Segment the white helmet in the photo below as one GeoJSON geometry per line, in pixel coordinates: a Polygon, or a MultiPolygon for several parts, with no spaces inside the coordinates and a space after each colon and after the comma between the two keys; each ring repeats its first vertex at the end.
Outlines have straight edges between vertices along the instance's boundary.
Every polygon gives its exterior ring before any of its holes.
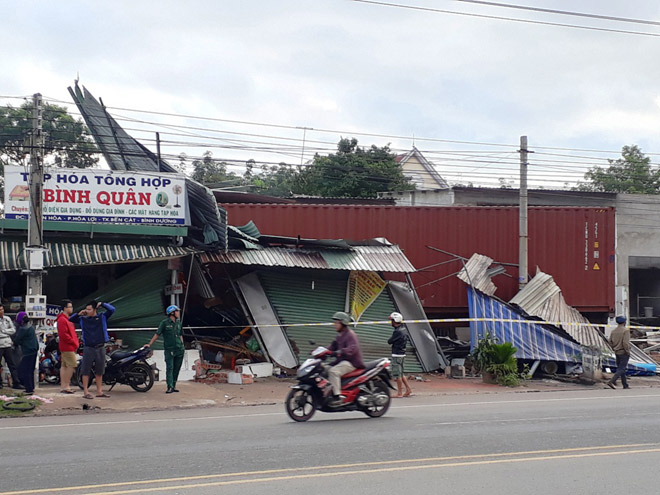
{"type": "Polygon", "coordinates": [[[397,312],[394,312],[390,314],[389,319],[396,323],[402,323],[404,318],[403,319],[403,315],[397,312]]]}

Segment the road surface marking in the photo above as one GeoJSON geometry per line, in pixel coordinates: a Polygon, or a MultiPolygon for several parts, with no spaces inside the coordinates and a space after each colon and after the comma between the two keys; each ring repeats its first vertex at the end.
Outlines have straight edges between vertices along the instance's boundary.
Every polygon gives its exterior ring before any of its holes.
{"type": "MultiPolygon", "coordinates": [[[[181,422],[223,419],[233,419],[253,417],[284,416],[284,413],[276,412],[260,413],[225,415],[195,417],[126,420],[91,422],[65,423],[58,424],[56,423],[33,425],[10,426],[0,427],[0,431],[7,430],[35,429],[57,427],[77,427],[107,425],[136,424],[148,423],[181,422]]],[[[637,395],[628,395],[588,397],[552,398],[544,399],[526,399],[491,401],[482,401],[409,405],[392,407],[392,411],[397,410],[423,408],[438,408],[462,406],[529,403],[536,403],[574,401],[617,400],[628,400],[638,398],[651,398],[660,399],[660,394],[641,394],[637,395]]]]}
{"type": "Polygon", "coordinates": [[[660,448],[648,449],[608,452],[594,452],[582,454],[569,454],[549,456],[508,459],[499,459],[476,461],[470,461],[435,464],[427,464],[415,466],[403,466],[369,469],[303,474],[246,479],[187,484],[173,486],[141,488],[101,492],[93,492],[88,495],[122,495],[171,491],[176,490],[186,490],[207,487],[214,487],[251,484],[324,478],[363,474],[370,475],[381,473],[402,472],[453,467],[460,467],[533,462],[611,456],[656,453],[660,453],[660,448]]]}
{"type": "MultiPolygon", "coordinates": [[[[138,485],[157,484],[187,481],[197,481],[207,479],[253,476],[336,469],[362,468],[389,465],[437,462],[456,461],[465,461],[471,459],[496,459],[492,461],[477,461],[482,463],[497,462],[498,458],[521,456],[557,454],[564,454],[550,458],[570,457],[572,452],[589,452],[589,454],[578,454],[582,456],[601,454],[597,451],[614,450],[606,455],[622,453],[660,452],[659,443],[646,443],[644,444],[629,444],[586,447],[513,452],[425,458],[343,464],[289,468],[191,476],[157,479],[119,482],[91,485],[72,486],[66,487],[0,492],[0,495],[31,495],[43,493],[54,493],[92,489],[109,488],[130,485],[138,485]],[[615,449],[641,449],[647,447],[645,450],[621,451],[615,449]]],[[[308,477],[324,474],[333,476],[346,473],[374,472],[370,471],[350,471],[338,473],[319,473],[311,475],[294,475],[302,477],[308,477]]],[[[147,488],[130,491],[123,491],[105,492],[114,494],[135,493],[160,489],[147,488]]],[[[230,483],[228,482],[214,482],[209,484],[189,485],[190,487],[207,486],[215,486],[215,483],[230,483]]],[[[387,470],[400,470],[407,467],[381,468],[387,470]]],[[[275,477],[274,480],[289,479],[296,479],[290,477],[275,477]]],[[[266,480],[262,478],[248,481],[254,482],[266,480]]],[[[166,487],[162,489],[176,489],[176,487],[166,487]]],[[[442,464],[438,466],[447,466],[450,464],[442,464]]],[[[478,463],[473,461],[465,464],[478,463]]]]}

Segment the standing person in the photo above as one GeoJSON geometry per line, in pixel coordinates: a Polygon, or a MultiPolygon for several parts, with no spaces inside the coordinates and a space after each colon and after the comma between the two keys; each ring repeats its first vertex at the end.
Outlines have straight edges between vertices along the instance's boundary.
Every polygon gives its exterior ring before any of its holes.
{"type": "Polygon", "coordinates": [[[22,311],[18,313],[16,320],[18,327],[14,341],[15,346],[20,346],[22,357],[18,367],[18,374],[21,382],[25,388],[26,394],[33,394],[35,385],[34,377],[39,345],[34,326],[31,323],[26,313],[22,311]]]}
{"type": "Polygon", "coordinates": [[[75,330],[75,326],[69,319],[73,312],[73,306],[71,300],[65,299],[62,304],[62,309],[56,319],[59,342],[59,349],[61,358],[60,379],[61,393],[68,394],[76,393],[70,387],[70,382],[77,364],[77,357],[76,352],[79,347],[79,341],[75,330]]]}
{"type": "Polygon", "coordinates": [[[166,310],[167,317],[161,321],[156,332],[148,344],[149,348],[162,334],[164,343],[164,354],[166,366],[166,370],[167,394],[179,392],[176,388],[179,373],[183,360],[185,352],[182,330],[182,323],[180,320],[180,309],[175,305],[170,305],[166,310]]]}
{"type": "Polygon", "coordinates": [[[328,373],[328,378],[333,390],[333,398],[330,405],[335,406],[341,405],[343,401],[341,394],[341,380],[342,376],[355,370],[365,368],[361,352],[359,340],[354,331],[348,327],[351,321],[349,315],[343,312],[336,312],[332,318],[338,335],[329,348],[337,358],[328,373]]]}
{"type": "Polygon", "coordinates": [[[623,316],[616,316],[617,327],[612,332],[609,341],[615,353],[616,359],[616,371],[612,379],[606,383],[610,388],[615,389],[615,385],[618,378],[620,378],[624,389],[630,388],[627,382],[626,372],[630,356],[630,330],[625,326],[627,319],[623,316]]]}
{"type": "Polygon", "coordinates": [[[403,317],[399,312],[394,312],[388,317],[394,330],[392,335],[388,341],[392,348],[392,377],[396,380],[397,386],[397,398],[405,397],[409,397],[412,392],[407,379],[404,373],[404,363],[406,354],[406,347],[408,339],[408,332],[407,328],[403,322],[403,317]]]}
{"type": "Polygon", "coordinates": [[[107,331],[107,322],[115,312],[115,308],[111,304],[94,301],[90,301],[83,310],[70,316],[68,321],[79,324],[82,331],[83,351],[83,356],[81,364],[82,381],[85,400],[94,398],[88,390],[90,372],[94,370],[97,391],[96,398],[107,398],[111,396],[103,392],[102,388],[106,357],[105,344],[109,339],[107,331]],[[102,313],[98,313],[98,309],[102,307],[106,310],[102,313]]]}
{"type": "MultiPolygon", "coordinates": [[[[14,324],[9,317],[4,314],[4,308],[0,303],[0,366],[1,368],[2,359],[4,358],[12,379],[12,388],[17,389],[21,388],[17,370],[16,362],[12,339],[17,331],[14,324]]],[[[0,375],[0,388],[2,388],[2,378],[0,375]]]]}

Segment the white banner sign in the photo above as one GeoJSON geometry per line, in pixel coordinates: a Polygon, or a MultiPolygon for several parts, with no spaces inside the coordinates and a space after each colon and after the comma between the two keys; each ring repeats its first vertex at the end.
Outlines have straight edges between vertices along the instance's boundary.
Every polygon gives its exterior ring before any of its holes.
{"type": "MultiPolygon", "coordinates": [[[[44,220],[51,221],[105,223],[171,225],[188,225],[185,178],[179,175],[171,174],[140,172],[122,172],[93,169],[69,169],[49,168],[44,175],[44,220]]],[[[23,167],[5,166],[5,217],[9,219],[28,219],[29,211],[29,175],[23,167]]]]}

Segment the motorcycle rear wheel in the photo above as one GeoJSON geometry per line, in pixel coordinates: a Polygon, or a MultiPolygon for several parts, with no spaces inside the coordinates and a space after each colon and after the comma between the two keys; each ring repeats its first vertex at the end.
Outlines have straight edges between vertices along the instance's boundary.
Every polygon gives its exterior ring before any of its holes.
{"type": "Polygon", "coordinates": [[[291,389],[286,399],[285,404],[286,411],[291,419],[297,422],[305,422],[312,418],[316,410],[312,394],[305,390],[295,389],[291,389]]]}
{"type": "Polygon", "coordinates": [[[382,381],[378,380],[378,381],[372,383],[374,393],[382,393],[386,394],[388,398],[387,402],[383,405],[371,405],[364,408],[363,411],[366,415],[372,418],[377,418],[383,416],[388,410],[391,404],[391,396],[389,387],[382,381]]]}
{"type": "Polygon", "coordinates": [[[149,391],[153,386],[155,379],[153,369],[149,365],[144,363],[139,362],[132,365],[128,372],[134,374],[138,374],[142,375],[143,379],[142,383],[137,383],[129,378],[128,384],[132,387],[135,391],[144,393],[149,391]]]}

